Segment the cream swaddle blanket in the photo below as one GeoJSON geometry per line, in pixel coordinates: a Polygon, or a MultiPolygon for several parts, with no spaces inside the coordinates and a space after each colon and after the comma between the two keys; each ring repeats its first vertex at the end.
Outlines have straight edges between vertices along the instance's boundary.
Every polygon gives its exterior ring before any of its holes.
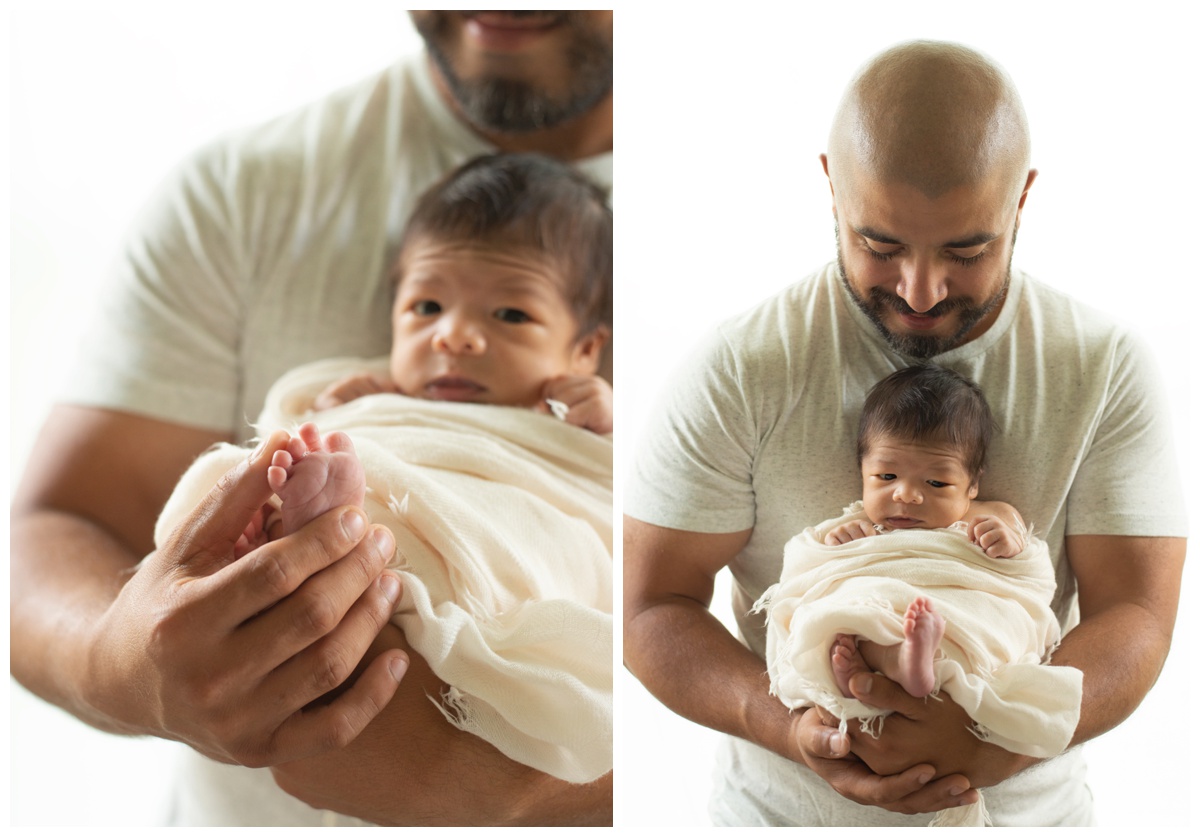
{"type": "MultiPolygon", "coordinates": [[[[833,674],[829,651],[837,633],[848,634],[889,646],[903,642],[903,613],[917,595],[927,596],[946,621],[946,632],[934,661],[935,691],[944,691],[974,719],[976,735],[1015,753],[1045,758],[1064,752],[1078,723],[1082,692],[1082,671],[1068,667],[1043,665],[1060,640],[1060,627],[1050,607],[1056,584],[1046,544],[1031,536],[1024,551],[1009,559],[990,559],[958,528],[934,530],[898,530],[831,547],[823,539],[834,526],[866,516],[858,501],[841,516],[805,530],[786,544],[781,580],[766,591],[755,607],[767,611],[766,656],[772,691],[789,709],[818,705],[843,721],[859,718],[864,729],[878,734],[885,712],[841,695],[833,674]]],[[[981,825],[986,814],[981,803],[973,814],[981,825]]]]}
{"type": "MultiPolygon", "coordinates": [[[[283,376],[272,388],[256,428],[261,437],[279,427],[292,431],[305,421],[315,421],[322,435],[338,429],[350,435],[367,476],[366,512],[372,522],[386,524],[396,536],[397,552],[391,565],[403,578],[403,594],[392,620],[448,688],[438,705],[453,725],[484,738],[508,757],[570,782],[591,782],[612,768],[612,444],[610,439],[526,409],[427,401],[387,394],[369,396],[314,414],[311,401],[331,382],[364,370],[386,375],[387,361],[340,360],[305,365],[283,376]]],[[[156,526],[156,542],[161,543],[228,469],[247,456],[244,449],[223,444],[201,457],[182,478],[156,526]]]]}

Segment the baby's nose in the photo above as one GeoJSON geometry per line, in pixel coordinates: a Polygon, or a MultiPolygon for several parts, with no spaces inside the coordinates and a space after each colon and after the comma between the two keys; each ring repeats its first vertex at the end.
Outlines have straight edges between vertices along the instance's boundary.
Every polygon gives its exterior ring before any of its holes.
{"type": "Polygon", "coordinates": [[[452,316],[443,318],[433,337],[433,345],[436,350],[456,354],[480,354],[486,350],[486,341],[482,331],[466,318],[452,316]]]}

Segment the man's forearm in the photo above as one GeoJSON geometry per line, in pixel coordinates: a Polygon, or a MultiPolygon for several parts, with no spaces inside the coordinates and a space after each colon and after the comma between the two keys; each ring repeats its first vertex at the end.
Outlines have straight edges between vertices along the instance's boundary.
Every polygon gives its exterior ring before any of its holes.
{"type": "Polygon", "coordinates": [[[1065,637],[1052,659],[1052,664],[1072,666],[1083,671],[1083,696],[1080,720],[1072,740],[1072,745],[1083,743],[1104,733],[1120,724],[1135,710],[1153,685],[1162,669],[1170,643],[1170,636],[1162,633],[1160,619],[1135,605],[1119,605],[1084,620],[1065,637]]]}
{"type": "Polygon", "coordinates": [[[139,558],[102,528],[79,517],[55,511],[30,511],[13,515],[11,535],[10,670],[15,679],[32,692],[101,730],[120,733],[140,733],[98,711],[84,696],[90,630],[117,596],[139,558]]]}
{"type": "Polygon", "coordinates": [[[1067,554],[1078,583],[1081,623],[1066,635],[1052,658],[1052,664],[1073,666],[1084,672],[1081,716],[1072,743],[1082,743],[1118,725],[1134,711],[1156,681],[1169,651],[1178,603],[1187,540],[1180,538],[1148,538],[1109,536],[1074,536],[1066,538],[1067,554]]]}
{"type": "Polygon", "coordinates": [[[798,757],[791,734],[794,717],[780,701],[769,694],[769,679],[764,663],[736,639],[704,605],[684,596],[657,602],[627,619],[625,625],[624,654],[626,667],[669,709],[697,723],[756,743],[793,760],[798,757]]]}
{"type": "Polygon", "coordinates": [[[499,825],[610,825],[612,818],[612,773],[590,784],[569,784],[511,760],[481,738],[451,726],[436,705],[445,687],[421,657],[412,650],[397,627],[388,625],[366,656],[367,661],[387,648],[401,648],[410,656],[410,667],[395,696],[379,716],[349,746],[271,769],[280,788],[310,805],[390,826],[499,825]]]}

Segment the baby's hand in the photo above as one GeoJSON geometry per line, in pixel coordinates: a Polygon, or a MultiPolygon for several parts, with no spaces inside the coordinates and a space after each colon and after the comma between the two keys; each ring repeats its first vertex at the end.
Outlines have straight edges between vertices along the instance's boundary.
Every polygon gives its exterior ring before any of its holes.
{"type": "Polygon", "coordinates": [[[878,534],[869,520],[854,520],[835,527],[827,533],[824,539],[825,545],[838,545],[878,534]]]}
{"type": "Polygon", "coordinates": [[[979,546],[989,557],[998,559],[1014,557],[1025,548],[1025,537],[996,515],[979,515],[970,521],[968,528],[971,541],[979,546]]]}
{"type": "Polygon", "coordinates": [[[355,374],[342,379],[330,385],[315,398],[313,406],[315,410],[320,411],[330,409],[371,394],[387,393],[400,394],[399,390],[392,381],[367,374],[355,374]]]}
{"type": "MultiPolygon", "coordinates": [[[[602,435],[613,432],[612,388],[604,379],[597,376],[563,376],[548,381],[542,390],[542,398],[559,402],[567,408],[563,419],[568,423],[602,435]]],[[[536,408],[539,412],[550,413],[551,407],[542,400],[536,408]]]]}

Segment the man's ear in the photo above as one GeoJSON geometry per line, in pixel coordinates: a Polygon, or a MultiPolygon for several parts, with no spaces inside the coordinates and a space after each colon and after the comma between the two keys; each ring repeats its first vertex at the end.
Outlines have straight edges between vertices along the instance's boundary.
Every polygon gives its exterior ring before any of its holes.
{"type": "Polygon", "coordinates": [[[572,351],[571,365],[573,374],[594,375],[598,370],[603,350],[609,339],[611,333],[607,326],[601,325],[585,336],[577,341],[572,351]]]}

